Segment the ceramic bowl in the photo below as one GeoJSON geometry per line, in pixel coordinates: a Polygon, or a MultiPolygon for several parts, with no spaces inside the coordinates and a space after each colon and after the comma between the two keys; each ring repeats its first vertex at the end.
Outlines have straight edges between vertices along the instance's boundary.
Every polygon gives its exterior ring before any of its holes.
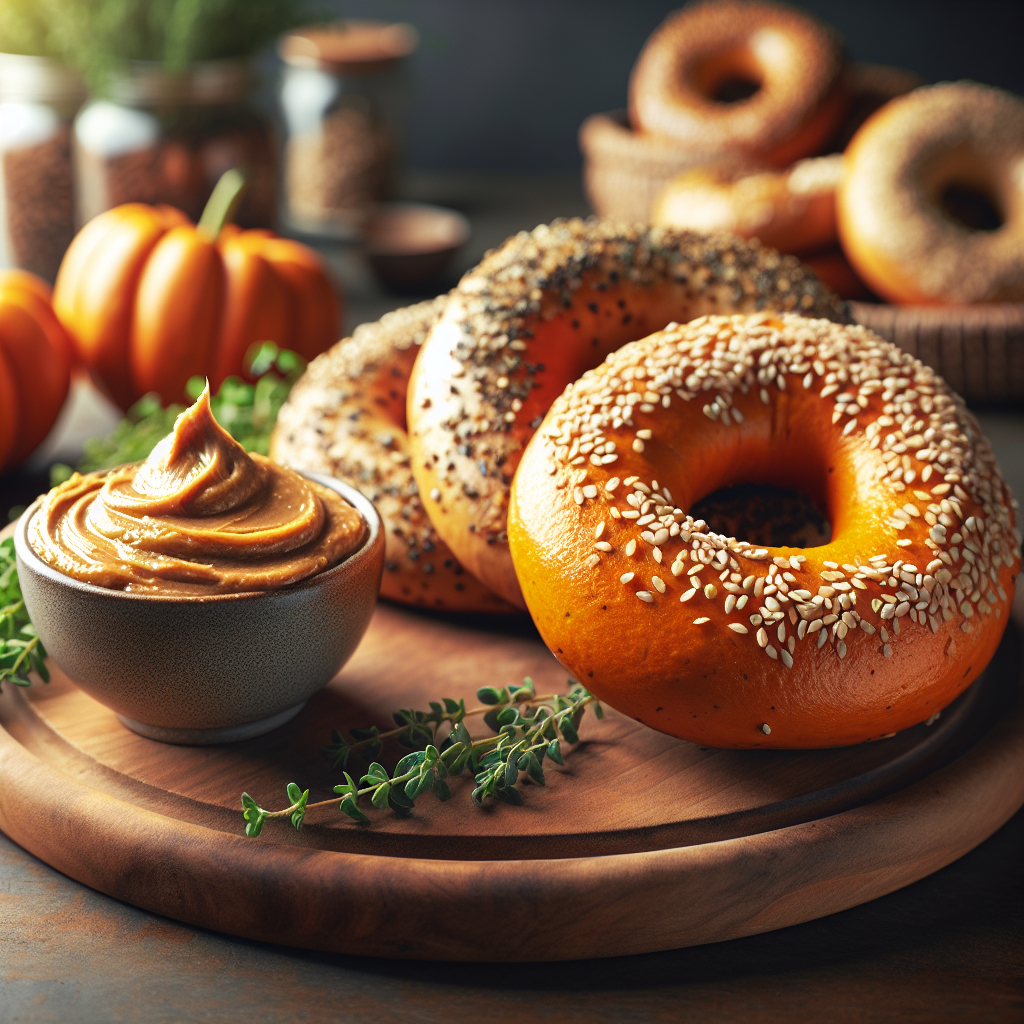
{"type": "Polygon", "coordinates": [[[366,246],[368,261],[382,283],[398,291],[416,291],[435,278],[470,236],[469,220],[456,211],[427,204],[404,202],[384,203],[366,225],[366,246]]]}
{"type": "Polygon", "coordinates": [[[230,742],[263,734],[293,718],[313,694],[325,686],[348,660],[364,634],[376,604],[383,569],[384,536],[379,517],[371,502],[348,484],[309,473],[308,478],[338,492],[363,515],[369,530],[362,548],[337,565],[295,585],[273,591],[191,597],[163,597],[106,589],[68,577],[41,561],[28,545],[27,526],[40,505],[38,499],[20,519],[15,534],[18,573],[28,612],[52,661],[88,694],[117,713],[124,725],[149,738],[175,743],[201,745],[230,742]]]}

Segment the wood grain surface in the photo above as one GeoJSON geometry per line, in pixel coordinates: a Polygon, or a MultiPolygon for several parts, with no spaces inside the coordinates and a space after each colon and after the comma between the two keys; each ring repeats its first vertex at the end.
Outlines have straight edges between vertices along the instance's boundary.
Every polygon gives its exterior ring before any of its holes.
{"type": "Polygon", "coordinates": [[[860,302],[850,302],[853,318],[917,357],[940,373],[950,385],[970,403],[1010,404],[1024,402],[1024,303],[995,303],[961,307],[939,306],[901,306],[860,302]]]}
{"type": "Polygon", "coordinates": [[[295,721],[265,738],[223,748],[175,748],[136,736],[56,671],[51,685],[6,691],[0,701],[0,828],[42,860],[102,892],[169,917],[243,936],[317,949],[414,958],[473,960],[542,960],[606,956],[670,948],[762,932],[844,909],[912,882],[960,856],[998,828],[1024,801],[1024,724],[1016,634],[1010,632],[988,672],[939,721],[876,743],[829,751],[720,751],[661,736],[615,714],[583,730],[583,742],[545,787],[524,786],[525,807],[472,808],[463,782],[446,805],[426,801],[408,821],[375,811],[373,826],[354,825],[331,809],[313,813],[301,834],[272,821],[258,840],[244,839],[238,799],[244,788],[267,806],[282,805],[287,781],[310,786],[312,800],[329,797],[337,774],[318,752],[333,726],[386,725],[390,710],[445,696],[471,696],[478,686],[533,677],[540,693],[564,687],[566,680],[525,619],[505,624],[429,616],[382,605],[351,664],[295,721]],[[457,931],[434,928],[441,915],[464,922],[457,931]]]}

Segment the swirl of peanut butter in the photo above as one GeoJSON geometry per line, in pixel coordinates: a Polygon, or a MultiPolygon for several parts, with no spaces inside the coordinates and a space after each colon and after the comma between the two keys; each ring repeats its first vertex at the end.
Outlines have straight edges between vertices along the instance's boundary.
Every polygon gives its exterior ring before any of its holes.
{"type": "Polygon", "coordinates": [[[176,421],[173,432],[161,441],[143,463],[73,477],[47,494],[29,526],[29,541],[36,554],[53,568],[76,579],[106,588],[161,595],[199,595],[269,590],[285,586],[319,573],[361,547],[368,531],[362,516],[337,493],[259,455],[247,453],[214,419],[207,390],[176,421]]]}

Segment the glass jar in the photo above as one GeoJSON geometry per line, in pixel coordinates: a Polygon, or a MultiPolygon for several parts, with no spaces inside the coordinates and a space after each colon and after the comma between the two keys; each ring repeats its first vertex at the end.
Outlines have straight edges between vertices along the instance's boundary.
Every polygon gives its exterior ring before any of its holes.
{"type": "Polygon", "coordinates": [[[291,33],[282,40],[279,50],[284,66],[280,97],[287,133],[284,160],[284,205],[286,220],[297,230],[345,238],[358,236],[377,202],[393,194],[401,145],[401,129],[407,91],[402,61],[417,48],[418,36],[412,25],[350,20],[335,27],[309,29],[291,33]]]}
{"type": "Polygon", "coordinates": [[[26,269],[52,282],[75,231],[74,198],[71,149],[71,123],[85,96],[84,84],[78,74],[49,58],[2,53],[0,57],[0,267],[26,269]]]}
{"type": "Polygon", "coordinates": [[[76,116],[74,128],[74,149],[79,223],[84,223],[105,210],[129,201],[170,204],[197,220],[221,173],[235,166],[246,174],[250,186],[234,220],[246,227],[271,227],[276,219],[277,159],[272,121],[249,100],[253,77],[247,60],[197,61],[189,70],[175,75],[154,62],[132,62],[125,72],[112,80],[107,97],[92,99],[76,116]]]}

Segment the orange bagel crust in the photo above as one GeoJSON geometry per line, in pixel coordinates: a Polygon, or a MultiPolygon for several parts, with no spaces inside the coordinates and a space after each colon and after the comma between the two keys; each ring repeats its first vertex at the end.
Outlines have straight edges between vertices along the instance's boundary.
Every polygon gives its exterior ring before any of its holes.
{"type": "Polygon", "coordinates": [[[685,172],[671,181],[660,194],[652,209],[651,220],[655,225],[703,231],[728,231],[746,238],[757,237],[765,245],[797,256],[835,246],[837,242],[835,219],[835,193],[843,175],[843,158],[840,153],[803,160],[783,171],[737,172],[724,167],[706,167],[685,172]]]}
{"type": "Polygon", "coordinates": [[[649,39],[635,65],[630,79],[629,102],[630,118],[637,129],[673,137],[707,157],[735,154],[781,167],[818,151],[840,124],[849,103],[841,77],[842,61],[840,41],[831,29],[803,13],[781,5],[744,0],[708,0],[670,16],[649,39]],[[715,99],[720,87],[733,80],[747,81],[760,86],[751,97],[737,102],[720,102],[715,99]]]}
{"type": "Polygon", "coordinates": [[[545,641],[562,664],[604,701],[651,727],[696,742],[729,747],[815,747],[857,743],[923,722],[952,701],[983,670],[1007,623],[1020,556],[1010,497],[991,451],[961,399],[927,366],[860,326],[765,314],[704,318],[625,346],[564,391],[528,447],[514,482],[508,528],[512,554],[528,606],[545,641]],[[831,543],[816,548],[763,548],[713,533],[685,513],[695,500],[725,485],[745,481],[796,487],[826,503],[834,529],[831,543]],[[611,466],[575,462],[578,452],[606,452],[612,444],[621,457],[611,466]]]}
{"type": "Polygon", "coordinates": [[[837,218],[841,244],[855,270],[874,292],[892,302],[914,304],[949,304],[1024,300],[1024,109],[1024,101],[1000,90],[968,82],[921,88],[882,107],[856,133],[846,153],[847,173],[837,195],[837,218]],[[974,230],[947,215],[940,200],[950,187],[985,194],[1004,221],[997,230],[974,230]]]}
{"type": "Polygon", "coordinates": [[[295,385],[279,415],[271,443],[271,458],[290,466],[339,478],[355,486],[375,504],[385,528],[385,566],[380,595],[401,603],[442,610],[509,613],[517,611],[468,574],[434,530],[420,502],[417,486],[410,472],[405,417],[407,381],[420,344],[443,310],[447,296],[386,314],[379,322],[358,326],[352,338],[344,339],[313,361],[295,385]]]}
{"type": "Polygon", "coordinates": [[[794,259],[730,236],[627,227],[605,221],[560,221],[511,238],[463,278],[419,353],[409,386],[408,415],[412,468],[424,505],[440,536],[474,575],[509,602],[523,604],[508,549],[506,527],[509,487],[523,449],[550,405],[566,385],[624,343],[646,335],[674,320],[684,321],[711,312],[751,311],[764,308],[799,309],[818,316],[845,317],[844,306],[794,259]]]}

